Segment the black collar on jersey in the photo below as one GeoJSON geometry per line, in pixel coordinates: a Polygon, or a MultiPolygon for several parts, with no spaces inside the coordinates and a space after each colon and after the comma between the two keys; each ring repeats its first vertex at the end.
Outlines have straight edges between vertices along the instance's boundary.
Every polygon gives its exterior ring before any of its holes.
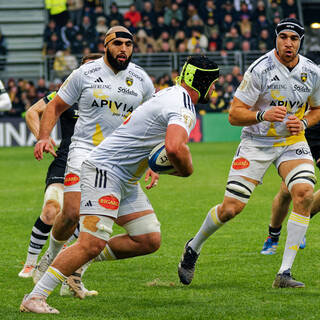
{"type": "Polygon", "coordinates": [[[104,46],[105,46],[111,41],[117,38],[125,38],[129,39],[133,41],[133,37],[131,33],[126,32],[122,31],[118,31],[120,32],[114,32],[107,35],[104,42],[104,46]]]}

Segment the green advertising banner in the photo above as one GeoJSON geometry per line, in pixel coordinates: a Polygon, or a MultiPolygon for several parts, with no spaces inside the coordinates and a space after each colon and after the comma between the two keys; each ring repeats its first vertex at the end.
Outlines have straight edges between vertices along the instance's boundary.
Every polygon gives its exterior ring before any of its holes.
{"type": "Polygon", "coordinates": [[[212,113],[203,115],[201,120],[202,134],[202,142],[223,142],[236,141],[240,141],[240,136],[242,128],[243,127],[233,126],[228,122],[228,113],[212,113]]]}

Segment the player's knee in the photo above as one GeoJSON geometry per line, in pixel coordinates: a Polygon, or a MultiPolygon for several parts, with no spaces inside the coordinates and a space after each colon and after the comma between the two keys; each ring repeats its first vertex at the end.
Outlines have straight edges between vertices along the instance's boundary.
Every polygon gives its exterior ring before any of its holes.
{"type": "Polygon", "coordinates": [[[310,186],[306,184],[300,184],[302,185],[297,185],[292,188],[293,198],[294,203],[300,205],[301,205],[305,208],[307,208],[312,205],[311,204],[313,200],[313,188],[310,186]]]}
{"type": "Polygon", "coordinates": [[[233,218],[242,211],[242,208],[237,205],[238,204],[232,203],[228,203],[226,204],[224,203],[220,206],[219,211],[219,217],[222,222],[225,222],[232,219],[233,218]]]}
{"type": "Polygon", "coordinates": [[[54,222],[55,218],[60,211],[61,210],[60,205],[56,200],[47,200],[45,204],[42,211],[41,216],[42,220],[47,224],[52,225],[54,222]]]}
{"type": "Polygon", "coordinates": [[[104,241],[100,239],[96,238],[94,239],[82,241],[80,240],[78,245],[81,247],[81,251],[86,253],[87,256],[90,260],[93,259],[101,253],[101,252],[105,247],[105,241],[104,241]]]}
{"type": "Polygon", "coordinates": [[[156,251],[160,248],[161,242],[161,234],[159,233],[153,232],[155,233],[150,233],[146,235],[146,239],[144,243],[144,251],[147,253],[152,253],[156,251]]]}

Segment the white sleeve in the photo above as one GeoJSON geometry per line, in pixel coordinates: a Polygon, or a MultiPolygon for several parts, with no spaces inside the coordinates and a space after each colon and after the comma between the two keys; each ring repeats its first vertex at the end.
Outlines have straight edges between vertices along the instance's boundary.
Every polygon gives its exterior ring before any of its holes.
{"type": "Polygon", "coordinates": [[[155,90],[154,86],[150,77],[146,74],[146,77],[144,77],[144,83],[143,81],[144,91],[143,102],[144,102],[150,99],[154,93],[155,91],[155,90]]]}
{"type": "Polygon", "coordinates": [[[261,92],[261,81],[257,73],[253,72],[252,72],[248,71],[246,71],[243,79],[236,91],[234,96],[246,104],[250,106],[254,105],[258,99],[261,92]]]}
{"type": "Polygon", "coordinates": [[[318,73],[317,81],[316,82],[313,89],[311,96],[309,98],[309,102],[312,108],[313,107],[319,107],[320,105],[320,74],[318,73]]]}
{"type": "Polygon", "coordinates": [[[57,94],[59,95],[64,102],[71,106],[78,101],[81,95],[82,89],[82,75],[80,69],[75,69],[64,82],[59,90],[57,94]]]}
{"type": "Polygon", "coordinates": [[[9,96],[5,89],[3,84],[1,80],[0,81],[0,111],[8,111],[12,108],[12,104],[9,96]]]}
{"type": "Polygon", "coordinates": [[[164,108],[163,113],[164,111],[164,115],[168,120],[168,125],[173,124],[179,125],[184,128],[187,132],[188,136],[189,136],[196,123],[196,116],[193,105],[189,105],[183,102],[182,96],[178,97],[172,97],[171,95],[171,101],[166,104],[168,107],[164,108]],[[178,100],[177,102],[178,98],[180,98],[179,101],[178,100]]]}

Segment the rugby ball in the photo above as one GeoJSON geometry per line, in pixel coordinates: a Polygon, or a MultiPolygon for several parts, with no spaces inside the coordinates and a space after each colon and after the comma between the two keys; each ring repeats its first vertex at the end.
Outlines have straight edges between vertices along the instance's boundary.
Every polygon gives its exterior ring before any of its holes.
{"type": "Polygon", "coordinates": [[[167,174],[175,172],[174,168],[171,164],[166,153],[165,144],[166,143],[162,142],[155,147],[154,147],[149,156],[149,158],[148,163],[150,168],[155,172],[161,174],[167,174]]]}

